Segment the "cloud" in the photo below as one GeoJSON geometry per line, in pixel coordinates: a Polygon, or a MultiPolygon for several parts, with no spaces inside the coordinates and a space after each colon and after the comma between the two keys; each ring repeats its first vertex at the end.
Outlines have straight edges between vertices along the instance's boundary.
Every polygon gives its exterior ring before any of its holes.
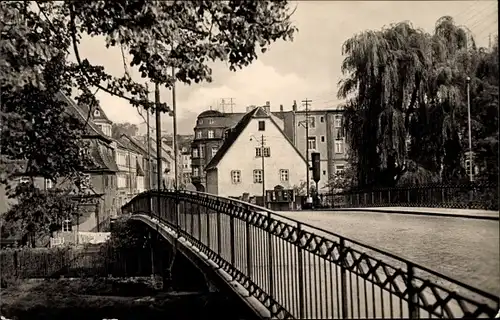
{"type": "MultiPolygon", "coordinates": [[[[281,103],[285,109],[290,109],[294,99],[297,103],[306,98],[313,99],[312,108],[321,108],[332,107],[339,103],[336,97],[338,81],[341,77],[340,68],[343,58],[341,54],[342,43],[356,33],[369,29],[378,29],[391,23],[410,19],[416,27],[421,27],[428,31],[432,31],[434,24],[438,18],[444,15],[451,15],[457,18],[458,23],[470,26],[474,34],[478,36],[480,45],[487,45],[489,32],[495,32],[498,26],[496,15],[498,8],[495,2],[487,1],[482,3],[461,1],[453,2],[447,1],[433,2],[431,11],[427,2],[396,2],[392,1],[380,2],[327,1],[319,2],[300,2],[294,18],[299,30],[293,42],[277,42],[272,45],[269,51],[249,66],[232,73],[224,63],[213,63],[213,82],[188,86],[180,84],[176,87],[179,133],[191,133],[197,116],[201,112],[210,108],[218,109],[222,98],[232,98],[235,105],[232,111],[243,112],[248,105],[262,105],[267,101],[271,101],[271,109],[278,110],[281,103]]],[[[122,57],[119,48],[105,49],[103,37],[86,38],[82,40],[80,47],[81,55],[92,63],[103,65],[114,75],[121,76],[124,72],[122,57]]],[[[136,110],[125,100],[100,92],[97,95],[105,112],[112,121],[138,123],[144,122],[136,110]]],[[[172,92],[163,87],[160,92],[161,101],[172,105],[172,92]]],[[[172,132],[172,119],[166,115],[162,115],[162,128],[168,132],[172,132]]],[[[137,72],[131,70],[133,79],[141,80],[137,72]]],[[[150,121],[154,125],[154,116],[150,121]]],[[[225,111],[231,111],[228,106],[225,111]]]]}

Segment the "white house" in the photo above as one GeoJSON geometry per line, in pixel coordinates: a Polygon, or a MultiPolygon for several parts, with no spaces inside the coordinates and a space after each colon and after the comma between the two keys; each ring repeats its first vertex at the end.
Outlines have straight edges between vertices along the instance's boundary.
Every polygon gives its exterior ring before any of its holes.
{"type": "Polygon", "coordinates": [[[228,197],[241,197],[244,193],[248,193],[250,197],[254,196],[261,197],[262,193],[263,181],[266,190],[271,190],[278,186],[290,189],[306,180],[306,160],[287,137],[276,122],[263,107],[256,107],[245,115],[231,131],[218,151],[206,167],[207,185],[207,192],[228,197]],[[262,150],[262,139],[264,139],[264,149],[262,150]],[[262,151],[264,155],[264,165],[262,161],[262,151]]]}

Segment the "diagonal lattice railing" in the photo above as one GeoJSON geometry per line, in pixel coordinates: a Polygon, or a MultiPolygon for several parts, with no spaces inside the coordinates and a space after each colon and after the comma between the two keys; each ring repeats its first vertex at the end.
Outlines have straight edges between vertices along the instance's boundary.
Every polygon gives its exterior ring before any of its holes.
{"type": "Polygon", "coordinates": [[[269,210],[244,202],[199,192],[179,191],[152,191],[138,195],[122,208],[124,213],[150,215],[173,227],[232,276],[269,309],[274,317],[283,319],[396,318],[493,318],[499,309],[499,298],[399,257],[395,255],[324,230],[287,218],[269,210]]]}

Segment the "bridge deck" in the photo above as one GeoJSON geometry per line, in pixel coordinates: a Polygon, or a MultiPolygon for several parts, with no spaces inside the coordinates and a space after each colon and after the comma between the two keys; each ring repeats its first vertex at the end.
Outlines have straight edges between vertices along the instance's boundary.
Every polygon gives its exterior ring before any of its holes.
{"type": "Polygon", "coordinates": [[[440,208],[426,207],[364,207],[362,208],[344,208],[322,209],[318,211],[353,211],[376,212],[388,213],[409,214],[444,216],[481,219],[494,220],[500,220],[500,215],[499,211],[491,210],[469,209],[440,208]]]}
{"type": "Polygon", "coordinates": [[[494,317],[498,310],[499,298],[395,255],[328,231],[305,224],[251,204],[201,193],[164,191],[141,194],[123,208],[126,213],[151,213],[180,234],[213,261],[266,307],[273,317],[309,319],[356,318],[429,318],[494,317]]]}

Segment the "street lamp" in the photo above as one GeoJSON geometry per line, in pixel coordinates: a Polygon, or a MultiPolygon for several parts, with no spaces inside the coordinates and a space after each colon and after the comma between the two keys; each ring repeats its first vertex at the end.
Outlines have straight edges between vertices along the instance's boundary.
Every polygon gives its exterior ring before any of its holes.
{"type": "Polygon", "coordinates": [[[467,77],[466,79],[467,83],[467,100],[468,120],[468,130],[469,150],[469,161],[470,175],[469,173],[470,182],[473,182],[473,157],[472,148],[471,127],[471,120],[470,99],[470,82],[471,78],[467,77]]]}

